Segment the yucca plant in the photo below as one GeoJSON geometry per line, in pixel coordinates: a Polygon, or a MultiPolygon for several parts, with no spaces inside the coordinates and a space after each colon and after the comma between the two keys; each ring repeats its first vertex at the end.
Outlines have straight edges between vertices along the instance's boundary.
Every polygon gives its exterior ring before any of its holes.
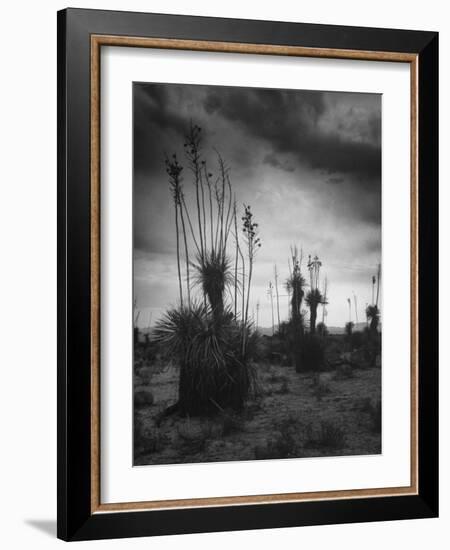
{"type": "Polygon", "coordinates": [[[196,281],[201,287],[204,294],[207,298],[210,307],[213,314],[219,316],[223,313],[224,308],[225,294],[227,290],[233,283],[233,275],[231,271],[231,264],[228,258],[222,254],[218,254],[214,249],[205,253],[203,259],[197,256],[197,263],[193,265],[196,273],[196,281]]]}
{"type": "Polygon", "coordinates": [[[350,321],[346,323],[345,328],[345,333],[347,337],[349,340],[350,342],[353,333],[354,323],[351,321],[350,321]]]}
{"type": "Polygon", "coordinates": [[[366,309],[366,316],[369,323],[368,331],[367,348],[369,359],[371,366],[375,366],[377,357],[380,351],[380,347],[381,343],[380,336],[378,332],[378,328],[380,317],[380,312],[377,305],[368,305],[366,309]]]}
{"type": "Polygon", "coordinates": [[[327,303],[324,297],[318,287],[310,290],[306,296],[305,301],[310,309],[310,333],[314,335],[316,331],[317,311],[319,305],[326,305],[327,303]]]}
{"type": "Polygon", "coordinates": [[[251,361],[254,345],[253,329],[249,317],[250,288],[256,251],[261,245],[250,207],[244,205],[243,224],[244,242],[241,248],[238,231],[236,199],[232,191],[229,168],[217,151],[217,177],[213,176],[202,153],[202,128],[191,123],[184,145],[187,167],[192,175],[195,208],[191,217],[181,182],[182,167],[175,154],[166,158],[166,169],[175,209],[176,251],[180,304],[169,310],[156,325],[155,338],[161,349],[180,366],[179,399],[174,409],[186,415],[207,414],[229,407],[238,408],[242,406],[254,386],[254,372],[251,361]],[[187,282],[187,305],[184,299],[184,279],[181,262],[180,229],[183,235],[187,282]],[[235,241],[233,265],[229,251],[233,225],[235,241]],[[193,256],[189,255],[187,231],[195,250],[193,256]],[[241,296],[242,311],[238,312],[238,292],[241,296]],[[237,272],[240,259],[242,270],[237,272]],[[200,290],[192,298],[195,288],[200,290]],[[194,285],[191,289],[191,271],[194,285]]]}
{"type": "Polygon", "coordinates": [[[317,255],[313,259],[309,256],[307,265],[310,276],[310,290],[306,296],[305,301],[310,309],[310,333],[315,335],[317,316],[317,310],[319,305],[325,306],[327,303],[325,295],[319,290],[320,274],[320,268],[323,266],[317,255]]]}
{"type": "Polygon", "coordinates": [[[302,324],[302,315],[301,311],[303,298],[304,298],[306,282],[301,272],[301,268],[302,254],[299,255],[297,247],[292,247],[291,252],[292,268],[290,264],[290,276],[286,282],[286,288],[290,296],[291,296],[290,307],[291,318],[295,325],[302,324]]]}
{"type": "Polygon", "coordinates": [[[241,339],[240,326],[236,323],[231,309],[224,309],[219,315],[218,311],[213,315],[211,309],[197,302],[189,308],[183,307],[169,310],[157,325],[155,331],[155,338],[169,357],[180,365],[179,397],[177,406],[179,414],[192,416],[217,413],[229,407],[236,409],[240,409],[256,386],[255,371],[248,361],[243,361],[240,352],[241,339]]]}
{"type": "Polygon", "coordinates": [[[298,363],[296,363],[296,372],[318,371],[321,370],[324,364],[325,356],[325,345],[323,339],[316,334],[306,333],[301,340],[301,344],[299,351],[298,363]]]}
{"type": "Polygon", "coordinates": [[[303,344],[304,330],[304,317],[302,311],[302,304],[305,294],[304,290],[306,283],[301,271],[302,253],[299,254],[297,247],[291,247],[291,256],[289,265],[290,275],[286,283],[286,287],[290,297],[290,317],[287,335],[288,346],[294,362],[297,371],[301,371],[301,349],[303,344]]]}
{"type": "Polygon", "coordinates": [[[323,338],[327,336],[328,334],[328,329],[325,323],[323,322],[319,322],[317,325],[316,330],[318,335],[323,338]]]}
{"type": "Polygon", "coordinates": [[[378,305],[368,305],[366,309],[366,316],[369,322],[369,328],[371,332],[376,334],[377,333],[378,323],[379,325],[380,312],[377,306],[378,305]]]}

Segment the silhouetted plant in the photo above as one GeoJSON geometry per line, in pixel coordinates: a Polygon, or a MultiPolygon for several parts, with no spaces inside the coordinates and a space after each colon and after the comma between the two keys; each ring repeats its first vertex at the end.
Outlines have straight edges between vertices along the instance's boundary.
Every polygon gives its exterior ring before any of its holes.
{"type": "MultiPolygon", "coordinates": [[[[176,247],[177,265],[179,288],[180,302],[183,306],[183,297],[182,280],[180,262],[179,228],[179,215],[181,208],[181,181],[180,177],[183,167],[178,162],[176,155],[174,153],[171,160],[167,155],[165,161],[166,167],[166,171],[169,177],[169,183],[174,202],[175,210],[176,247]]],[[[189,262],[187,255],[187,248],[186,250],[186,264],[188,269],[189,262]]]]}
{"type": "Polygon", "coordinates": [[[317,310],[319,305],[325,306],[327,304],[325,296],[319,291],[320,275],[320,269],[322,264],[317,255],[312,259],[309,255],[307,267],[310,275],[310,290],[307,295],[305,300],[310,309],[310,333],[315,334],[317,315],[317,310]]]}
{"type": "Polygon", "coordinates": [[[301,356],[302,342],[304,335],[304,319],[302,311],[302,302],[305,294],[304,289],[306,283],[301,271],[302,253],[299,254],[297,246],[291,247],[290,270],[290,275],[286,282],[286,287],[290,297],[290,316],[289,325],[287,328],[287,342],[297,371],[301,371],[301,356]]]}
{"type": "Polygon", "coordinates": [[[190,308],[177,308],[168,311],[155,327],[155,337],[170,358],[174,359],[180,366],[178,409],[182,415],[196,415],[217,413],[228,407],[238,409],[242,407],[245,401],[256,386],[256,373],[254,367],[248,362],[243,361],[240,353],[241,339],[240,326],[234,321],[233,312],[227,308],[220,314],[212,314],[210,308],[194,302],[190,308]]]}
{"type": "Polygon", "coordinates": [[[364,344],[366,338],[364,333],[360,331],[353,331],[351,337],[352,347],[353,349],[357,349],[361,348],[364,344]]]}
{"type": "Polygon", "coordinates": [[[325,361],[325,345],[323,340],[316,334],[307,333],[303,336],[301,344],[298,363],[296,363],[296,372],[314,371],[318,371],[323,368],[325,361]]]}
{"type": "Polygon", "coordinates": [[[345,328],[345,333],[349,341],[351,341],[351,337],[353,333],[354,323],[351,321],[350,321],[346,323],[345,328]]]}
{"type": "Polygon", "coordinates": [[[202,128],[192,123],[185,138],[184,149],[188,169],[191,173],[195,195],[195,214],[191,217],[181,181],[182,167],[175,154],[164,159],[175,210],[176,250],[180,306],[168,310],[156,326],[155,338],[164,352],[177,362],[180,368],[179,393],[178,403],[172,409],[188,415],[217,412],[226,407],[241,408],[255,384],[255,369],[249,364],[257,346],[249,316],[249,304],[255,254],[261,243],[250,206],[244,206],[243,222],[244,252],[239,242],[236,201],[232,191],[229,169],[217,151],[218,172],[215,180],[202,154],[202,128]],[[183,235],[188,304],[184,301],[183,276],[181,265],[180,224],[183,235]],[[234,272],[228,249],[229,239],[233,226],[235,235],[234,272]],[[201,299],[191,299],[191,270],[195,271],[193,279],[200,290],[201,299]],[[188,233],[195,250],[195,261],[191,263],[188,242],[188,233]],[[242,309],[238,312],[238,293],[242,294],[242,309]],[[231,296],[233,310],[228,306],[227,299],[231,296]],[[239,259],[243,270],[237,272],[239,259]],[[246,259],[248,263],[248,276],[246,281],[246,259]]]}
{"type": "MultiPolygon", "coordinates": [[[[244,205],[244,216],[242,217],[244,238],[246,243],[246,249],[249,265],[249,267],[245,313],[242,326],[247,327],[248,323],[248,314],[252,276],[253,272],[253,265],[256,253],[261,246],[261,241],[258,235],[258,224],[253,219],[253,214],[250,205],[244,205]]],[[[245,356],[246,342],[247,335],[245,330],[243,330],[243,356],[245,356]]]]}
{"type": "Polygon", "coordinates": [[[325,420],[320,422],[318,428],[315,432],[311,426],[307,429],[307,438],[306,445],[310,447],[322,447],[336,449],[345,447],[346,437],[344,431],[335,421],[325,420]]]}
{"type": "Polygon", "coordinates": [[[323,338],[327,336],[328,334],[328,329],[324,322],[319,322],[316,327],[317,333],[319,336],[323,338]]]}
{"type": "Polygon", "coordinates": [[[228,258],[222,254],[217,254],[214,249],[210,252],[205,252],[204,257],[197,257],[197,262],[194,266],[196,273],[196,277],[197,283],[201,285],[204,294],[207,298],[213,314],[219,316],[223,313],[224,308],[225,294],[227,288],[232,284],[233,280],[228,258]]]}
{"type": "Polygon", "coordinates": [[[319,305],[325,305],[326,303],[324,298],[322,294],[318,288],[310,290],[306,296],[305,301],[308,306],[309,306],[310,310],[310,333],[315,335],[316,330],[317,310],[319,305]]]}
{"type": "Polygon", "coordinates": [[[297,247],[291,247],[291,255],[292,267],[290,272],[290,276],[286,283],[286,286],[291,296],[291,319],[296,328],[303,332],[303,319],[301,311],[302,302],[304,297],[304,289],[306,282],[301,272],[301,267],[302,255],[299,256],[297,247]]]}
{"type": "Polygon", "coordinates": [[[366,309],[366,315],[369,322],[369,326],[370,330],[373,334],[377,332],[379,322],[380,314],[378,307],[375,305],[369,305],[366,309]]]}

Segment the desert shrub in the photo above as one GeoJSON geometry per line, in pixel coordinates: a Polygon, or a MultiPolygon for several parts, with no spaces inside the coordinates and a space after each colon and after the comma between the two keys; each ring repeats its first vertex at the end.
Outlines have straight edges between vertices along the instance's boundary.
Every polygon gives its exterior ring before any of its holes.
{"type": "MultiPolygon", "coordinates": [[[[226,408],[241,409],[248,398],[256,388],[256,371],[247,354],[243,359],[241,354],[242,346],[242,327],[234,321],[232,313],[226,310],[221,313],[211,313],[210,309],[202,305],[198,304],[186,309],[182,307],[169,310],[158,324],[155,331],[156,337],[167,354],[176,359],[180,365],[179,396],[179,412],[183,415],[196,416],[206,414],[218,413],[226,408]]],[[[247,341],[247,351],[251,353],[253,340],[251,334],[247,341]]]]}
{"type": "Polygon", "coordinates": [[[306,433],[307,433],[307,446],[314,447],[318,447],[331,448],[335,449],[344,447],[346,439],[344,430],[333,421],[326,420],[321,422],[317,430],[315,432],[312,427],[308,426],[306,433]]]}
{"type": "Polygon", "coordinates": [[[316,400],[321,401],[324,396],[332,392],[328,384],[322,380],[319,374],[318,374],[314,376],[313,381],[313,395],[318,399],[316,400]]]}
{"type": "MultiPolygon", "coordinates": [[[[270,352],[272,356],[276,358],[281,357],[285,349],[285,342],[286,336],[285,332],[281,333],[277,332],[271,337],[270,348],[270,352]]],[[[285,325],[287,323],[282,323],[285,325]]]]}
{"type": "Polygon", "coordinates": [[[255,458],[258,459],[266,459],[289,458],[298,456],[298,446],[296,438],[297,430],[297,421],[295,417],[289,416],[281,421],[276,427],[278,432],[276,436],[268,440],[265,446],[255,446],[254,450],[255,458]]]}
{"type": "Polygon", "coordinates": [[[351,321],[350,321],[345,324],[345,332],[346,340],[351,343],[352,341],[353,330],[354,328],[354,323],[351,321]]]}
{"type": "Polygon", "coordinates": [[[358,349],[362,347],[365,343],[366,339],[364,333],[360,331],[354,331],[351,335],[351,340],[352,348],[354,349],[358,349]]]}
{"type": "Polygon", "coordinates": [[[147,340],[144,349],[144,356],[147,362],[153,362],[157,359],[157,355],[158,349],[156,344],[149,340],[149,335],[145,335],[147,340]]]}
{"type": "Polygon", "coordinates": [[[324,341],[318,336],[314,334],[307,334],[309,333],[303,335],[296,360],[296,372],[316,371],[321,370],[324,364],[325,352],[325,348],[324,341]]]}
{"type": "Polygon", "coordinates": [[[322,294],[320,290],[316,287],[311,289],[306,296],[305,299],[306,304],[310,307],[310,334],[315,334],[316,330],[317,309],[319,305],[327,305],[326,297],[322,294]]]}
{"type": "Polygon", "coordinates": [[[266,395],[279,394],[284,394],[289,393],[289,387],[288,378],[284,375],[277,374],[277,373],[272,371],[266,378],[266,381],[271,384],[280,384],[280,386],[276,389],[272,387],[266,389],[266,395]]]}
{"type": "Polygon", "coordinates": [[[334,375],[334,379],[337,380],[345,380],[350,379],[355,377],[354,370],[351,365],[347,363],[343,363],[336,368],[336,371],[334,375]]]}
{"type": "Polygon", "coordinates": [[[323,338],[327,336],[328,336],[328,329],[324,322],[319,322],[317,325],[316,330],[317,334],[323,338]]]}
{"type": "Polygon", "coordinates": [[[184,426],[179,426],[177,430],[180,443],[180,449],[183,454],[194,454],[204,450],[208,441],[212,438],[212,424],[208,423],[207,424],[196,428],[191,427],[189,424],[184,426]]]}

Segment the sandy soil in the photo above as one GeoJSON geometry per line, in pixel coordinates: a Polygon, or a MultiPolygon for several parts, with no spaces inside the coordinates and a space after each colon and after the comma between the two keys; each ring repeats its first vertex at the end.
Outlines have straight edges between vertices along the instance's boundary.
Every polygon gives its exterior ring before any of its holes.
{"type": "Polygon", "coordinates": [[[245,410],[238,414],[228,411],[212,419],[184,418],[174,415],[161,419],[161,413],[170,405],[176,402],[178,373],[174,366],[152,375],[143,368],[134,382],[137,387],[149,389],[154,399],[143,400],[135,407],[135,465],[183,463],[281,458],[379,454],[381,450],[380,402],[381,396],[381,368],[355,369],[348,368],[324,372],[317,375],[296,373],[294,368],[269,365],[258,365],[260,391],[257,396],[249,401],[245,410]]]}

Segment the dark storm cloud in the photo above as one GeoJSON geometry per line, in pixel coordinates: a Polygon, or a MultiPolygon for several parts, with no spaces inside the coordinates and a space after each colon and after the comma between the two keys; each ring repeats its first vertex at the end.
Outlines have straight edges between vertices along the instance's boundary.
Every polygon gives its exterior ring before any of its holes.
{"type": "MultiPolygon", "coordinates": [[[[135,110],[134,145],[135,166],[137,170],[153,171],[158,168],[165,147],[169,146],[174,136],[182,138],[193,115],[192,110],[185,108],[189,103],[197,107],[196,117],[205,119],[211,114],[241,126],[253,138],[265,140],[273,150],[263,160],[268,164],[292,172],[295,167],[280,160],[279,155],[289,154],[294,156],[302,163],[331,175],[331,182],[336,183],[341,174],[357,179],[359,184],[367,188],[378,181],[381,176],[381,113],[379,95],[346,94],[347,108],[342,108],[342,103],[336,108],[334,97],[341,94],[317,91],[257,89],[207,86],[192,86],[136,83],[134,87],[134,106],[135,110]],[[349,96],[356,98],[365,96],[366,104],[364,109],[355,108],[349,96]]],[[[236,161],[245,160],[249,150],[242,148],[236,161]]]]}
{"type": "Polygon", "coordinates": [[[287,162],[280,161],[279,157],[277,157],[274,153],[270,153],[265,156],[263,160],[264,163],[269,165],[275,168],[278,168],[287,172],[291,172],[295,171],[295,168],[291,163],[287,162]]]}
{"type": "Polygon", "coordinates": [[[133,143],[134,165],[136,171],[151,173],[159,170],[166,145],[172,134],[183,136],[186,131],[187,121],[180,113],[176,111],[170,98],[177,91],[167,85],[135,83],[133,88],[134,98],[134,128],[133,143]]]}
{"type": "Polygon", "coordinates": [[[327,181],[328,183],[333,184],[339,184],[343,182],[344,180],[345,179],[341,176],[332,176],[327,179],[327,181]]]}
{"type": "MultiPolygon", "coordinates": [[[[251,136],[267,140],[273,148],[274,153],[283,154],[288,153],[296,155],[302,163],[306,163],[312,168],[326,171],[331,174],[347,174],[360,179],[362,184],[369,185],[381,176],[381,147],[380,143],[381,127],[380,111],[371,112],[366,109],[356,110],[352,107],[340,114],[340,118],[329,125],[321,124],[322,118],[327,119],[327,97],[334,94],[329,92],[252,89],[239,89],[211,87],[205,101],[205,109],[210,114],[218,114],[243,126],[251,136]]],[[[374,104],[378,104],[379,100],[378,96],[372,96],[374,104]]]]}

